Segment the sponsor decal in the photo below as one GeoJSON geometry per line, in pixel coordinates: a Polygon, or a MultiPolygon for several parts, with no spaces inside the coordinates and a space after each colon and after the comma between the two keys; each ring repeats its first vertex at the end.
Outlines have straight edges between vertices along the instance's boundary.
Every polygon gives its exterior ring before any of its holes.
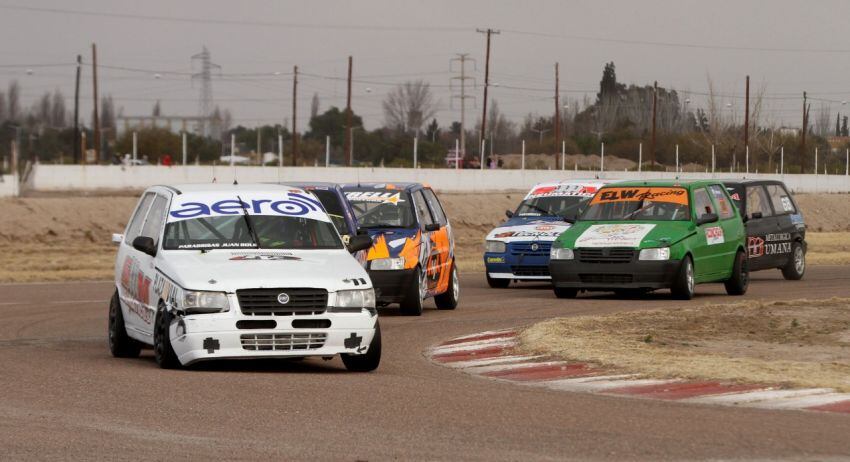
{"type": "Polygon", "coordinates": [[[239,215],[244,214],[246,210],[251,215],[276,215],[302,217],[317,219],[323,221],[330,221],[320,203],[308,195],[290,192],[262,197],[257,197],[241,201],[235,198],[222,194],[211,195],[208,201],[188,200],[184,202],[173,202],[169,217],[169,222],[201,217],[239,215]]]}
{"type": "Polygon", "coordinates": [[[533,238],[546,237],[550,237],[554,238],[558,236],[561,232],[553,231],[531,231],[519,230],[517,231],[509,231],[498,233],[493,236],[495,238],[508,238],[515,237],[513,238],[524,237],[533,238]]]}
{"type": "Polygon", "coordinates": [[[489,263],[505,263],[505,258],[503,257],[487,257],[486,262],[489,263]]]}
{"type": "Polygon", "coordinates": [[[178,304],[182,291],[182,289],[158,272],[154,276],[153,292],[159,296],[165,303],[168,308],[175,308],[178,304]]]}
{"type": "Polygon", "coordinates": [[[550,231],[556,228],[555,227],[554,225],[539,225],[535,227],[535,230],[540,231],[550,231]]]}
{"type": "Polygon", "coordinates": [[[638,247],[644,238],[656,225],[652,224],[605,224],[601,225],[592,225],[579,236],[575,243],[575,248],[586,247],[638,247]]]}
{"type": "Polygon", "coordinates": [[[401,192],[390,192],[368,191],[351,191],[346,193],[346,198],[350,201],[363,202],[390,203],[396,205],[400,202],[407,202],[401,198],[401,192]]]}
{"type": "Polygon", "coordinates": [[[525,199],[544,197],[571,196],[591,196],[598,190],[597,186],[584,185],[578,184],[560,184],[556,185],[543,185],[536,187],[527,195],[525,199]]]}
{"type": "Polygon", "coordinates": [[[688,198],[687,191],[683,188],[651,187],[611,187],[601,189],[591,200],[592,204],[617,202],[632,201],[650,201],[676,203],[684,205],[688,205],[688,198]]]}
{"type": "Polygon", "coordinates": [[[122,287],[132,300],[128,304],[129,311],[147,324],[152,324],[153,320],[153,312],[145,307],[149,304],[151,283],[151,279],[142,272],[138,260],[135,258],[128,256],[123,263],[121,281],[122,287]]]}
{"type": "Polygon", "coordinates": [[[233,256],[228,260],[235,261],[300,261],[302,258],[289,254],[242,254],[233,256]]]}
{"type": "Polygon", "coordinates": [[[347,284],[351,283],[355,285],[356,286],[362,285],[366,285],[367,283],[365,279],[363,278],[347,278],[342,280],[342,282],[347,284]]]}
{"type": "Polygon", "coordinates": [[[747,243],[748,253],[751,258],[758,258],[766,255],[783,254],[791,253],[792,243],[787,241],[783,242],[776,242],[779,240],[772,238],[781,237],[786,237],[790,240],[790,234],[785,233],[768,235],[764,237],[748,237],[747,243]]]}
{"type": "Polygon", "coordinates": [[[794,208],[793,204],[788,196],[780,196],[780,201],[785,212],[793,212],[794,208]]]}
{"type": "Polygon", "coordinates": [[[706,240],[708,245],[712,245],[721,244],[725,242],[725,238],[724,233],[722,228],[718,226],[713,227],[709,227],[705,228],[705,232],[706,240]]]}
{"type": "Polygon", "coordinates": [[[730,195],[731,198],[736,201],[740,201],[740,196],[737,192],[730,195]]]}
{"type": "Polygon", "coordinates": [[[790,215],[791,220],[793,224],[798,225],[803,225],[804,223],[803,218],[801,214],[797,213],[798,214],[794,214],[790,215]]]}

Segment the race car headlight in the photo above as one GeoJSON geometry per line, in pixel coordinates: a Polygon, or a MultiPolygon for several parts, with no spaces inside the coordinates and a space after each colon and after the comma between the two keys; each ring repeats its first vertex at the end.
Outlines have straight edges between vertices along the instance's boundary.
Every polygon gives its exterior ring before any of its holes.
{"type": "Polygon", "coordinates": [[[182,299],[181,310],[188,314],[215,313],[229,311],[229,304],[227,296],[224,292],[190,291],[185,291],[182,299]]]}
{"type": "Polygon", "coordinates": [[[405,265],[405,261],[404,257],[399,257],[395,258],[381,258],[372,260],[370,266],[371,270],[397,270],[404,269],[405,265]]]}
{"type": "Polygon", "coordinates": [[[639,260],[650,260],[657,261],[668,260],[670,257],[670,251],[669,247],[662,247],[660,248],[650,248],[641,250],[639,254],[639,260]]]}
{"type": "Polygon", "coordinates": [[[574,250],[567,248],[560,248],[552,247],[550,251],[550,259],[555,260],[574,260],[574,250]]]}
{"type": "Polygon", "coordinates": [[[361,289],[359,290],[344,290],[336,292],[336,302],[333,307],[328,308],[328,312],[359,312],[363,309],[367,309],[371,312],[375,310],[376,302],[375,293],[373,289],[361,289]]]}
{"type": "Polygon", "coordinates": [[[506,250],[506,243],[501,241],[497,241],[487,240],[485,243],[485,251],[491,253],[504,253],[506,250]]]}

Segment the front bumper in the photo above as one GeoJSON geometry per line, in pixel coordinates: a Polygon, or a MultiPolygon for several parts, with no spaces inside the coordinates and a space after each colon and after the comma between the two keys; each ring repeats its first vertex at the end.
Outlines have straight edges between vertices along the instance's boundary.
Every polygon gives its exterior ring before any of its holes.
{"type": "Polygon", "coordinates": [[[376,294],[376,299],[379,304],[397,303],[402,301],[413,283],[415,285],[416,269],[405,269],[403,270],[381,270],[375,271],[371,270],[367,270],[376,294]]]}
{"type": "Polygon", "coordinates": [[[245,316],[238,312],[238,307],[236,313],[207,314],[175,317],[170,326],[170,335],[173,348],[181,364],[188,365],[198,361],[221,359],[273,358],[320,356],[333,356],[340,353],[361,354],[366,353],[374,335],[377,317],[364,310],[359,313],[325,313],[317,315],[291,316],[245,316]],[[269,328],[237,328],[237,321],[266,322],[275,321],[276,326],[269,328]],[[293,320],[297,324],[312,320],[317,325],[330,323],[330,327],[293,327],[293,320]]]}
{"type": "Polygon", "coordinates": [[[540,247],[534,250],[527,248],[534,243],[530,242],[512,242],[507,244],[506,252],[500,253],[484,252],[484,259],[485,268],[488,276],[492,279],[535,280],[543,280],[547,281],[551,279],[549,267],[549,250],[551,245],[551,241],[539,241],[535,243],[540,247]]]}
{"type": "Polygon", "coordinates": [[[625,263],[583,263],[577,260],[551,260],[549,266],[554,287],[591,290],[632,289],[658,289],[671,287],[679,271],[681,260],[653,261],[633,261],[625,263]]]}

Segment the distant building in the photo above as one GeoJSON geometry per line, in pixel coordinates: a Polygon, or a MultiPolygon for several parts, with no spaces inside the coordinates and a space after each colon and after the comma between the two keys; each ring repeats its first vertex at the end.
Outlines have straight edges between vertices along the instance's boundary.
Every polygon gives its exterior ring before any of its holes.
{"type": "Polygon", "coordinates": [[[800,134],[800,130],[799,128],[789,127],[780,127],[778,132],[782,135],[794,136],[798,136],[800,134]]]}

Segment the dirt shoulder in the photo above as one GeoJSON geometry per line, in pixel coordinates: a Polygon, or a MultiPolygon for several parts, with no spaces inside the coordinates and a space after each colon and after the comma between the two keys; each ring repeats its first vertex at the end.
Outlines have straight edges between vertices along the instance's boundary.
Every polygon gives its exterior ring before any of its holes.
{"type": "MultiPolygon", "coordinates": [[[[115,249],[110,244],[111,233],[121,233],[137,201],[137,195],[108,195],[31,197],[0,200],[0,282],[20,282],[54,280],[102,279],[111,277],[115,249]]],[[[441,193],[440,197],[451,220],[456,244],[456,257],[461,271],[483,271],[483,239],[490,230],[505,220],[505,209],[515,209],[525,192],[507,191],[487,193],[441,193]]],[[[821,231],[809,233],[809,262],[813,264],[850,264],[850,195],[821,195],[796,196],[811,231],[821,231]]]]}
{"type": "Polygon", "coordinates": [[[797,300],[785,302],[751,302],[723,305],[707,305],[696,308],[631,312],[602,316],[591,316],[555,319],[539,323],[523,330],[519,336],[521,350],[527,353],[550,355],[569,360],[593,362],[628,373],[633,373],[655,378],[677,378],[717,380],[809,387],[827,387],[850,392],[850,298],[833,298],[824,300],[797,300]]]}

